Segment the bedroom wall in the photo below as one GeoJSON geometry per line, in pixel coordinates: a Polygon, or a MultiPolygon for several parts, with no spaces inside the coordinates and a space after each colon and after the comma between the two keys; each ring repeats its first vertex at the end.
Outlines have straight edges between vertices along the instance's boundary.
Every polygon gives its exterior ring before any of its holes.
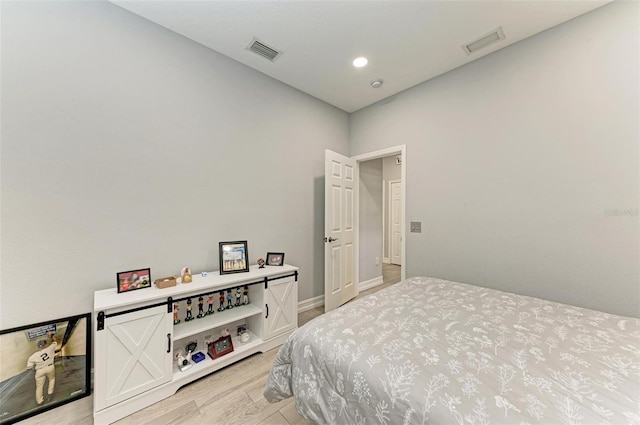
{"type": "Polygon", "coordinates": [[[1,229],[1,329],[93,310],[93,291],[115,287],[115,272],[150,266],[153,278],[174,274],[187,264],[194,272],[218,270],[218,241],[247,240],[251,264],[268,251],[284,251],[286,262],[300,266],[299,299],[304,300],[323,294],[323,268],[324,148],[348,154],[348,114],[106,2],[1,2],[2,62],[1,229]]]}
{"type": "Polygon", "coordinates": [[[397,145],[399,140],[407,144],[407,221],[422,221],[422,233],[406,233],[407,276],[426,275],[491,287],[630,316],[640,316],[639,237],[639,45],[639,2],[615,2],[478,60],[351,115],[351,155],[356,155],[397,145]]]}
{"type": "Polygon", "coordinates": [[[383,179],[387,181],[392,180],[401,180],[401,165],[396,162],[396,155],[393,155],[382,158],[383,162],[383,179]]]}
{"type": "Polygon", "coordinates": [[[382,277],[382,215],[382,158],[358,163],[360,180],[359,185],[359,252],[359,283],[382,277]],[[380,259],[376,266],[376,257],[380,259]]]}

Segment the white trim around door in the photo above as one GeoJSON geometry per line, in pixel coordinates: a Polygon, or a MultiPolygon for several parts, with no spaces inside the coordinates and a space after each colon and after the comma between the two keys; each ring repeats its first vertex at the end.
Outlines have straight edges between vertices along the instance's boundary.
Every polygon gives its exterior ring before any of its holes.
{"type": "MultiPolygon", "coordinates": [[[[396,251],[393,250],[394,244],[394,196],[393,185],[396,184],[402,185],[401,180],[388,180],[388,196],[386,208],[388,209],[387,229],[388,231],[388,245],[387,250],[388,254],[389,264],[402,265],[402,256],[400,251],[396,257],[396,251]]],[[[400,242],[404,239],[404,235],[400,234],[400,242]]],[[[399,218],[398,222],[402,222],[402,218],[399,218]]],[[[402,214],[402,211],[398,211],[398,214],[402,214]]],[[[398,196],[401,198],[401,192],[398,196]]]]}
{"type": "MultiPolygon", "coordinates": [[[[403,260],[403,266],[401,269],[401,280],[406,279],[406,261],[405,244],[406,236],[405,232],[406,204],[406,166],[407,162],[406,145],[401,145],[355,156],[350,159],[355,159],[358,165],[361,162],[400,154],[402,159],[401,166],[401,225],[400,223],[402,237],[400,246],[401,250],[401,257],[403,260]]],[[[355,270],[356,276],[355,281],[359,283],[359,269],[357,264],[355,270]]],[[[356,211],[359,211],[359,195],[355,197],[356,211]]],[[[355,241],[359,240],[359,224],[356,229],[355,241]]],[[[357,248],[356,259],[359,259],[359,245],[357,248]]]]}

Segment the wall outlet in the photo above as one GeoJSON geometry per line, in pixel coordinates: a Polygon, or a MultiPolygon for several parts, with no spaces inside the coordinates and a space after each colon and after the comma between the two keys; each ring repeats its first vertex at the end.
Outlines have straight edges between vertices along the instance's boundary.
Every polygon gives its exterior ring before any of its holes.
{"type": "Polygon", "coordinates": [[[417,233],[421,233],[421,222],[410,222],[410,232],[417,233]]]}
{"type": "Polygon", "coordinates": [[[377,257],[376,256],[375,261],[376,266],[380,265],[380,259],[381,258],[377,257]]]}

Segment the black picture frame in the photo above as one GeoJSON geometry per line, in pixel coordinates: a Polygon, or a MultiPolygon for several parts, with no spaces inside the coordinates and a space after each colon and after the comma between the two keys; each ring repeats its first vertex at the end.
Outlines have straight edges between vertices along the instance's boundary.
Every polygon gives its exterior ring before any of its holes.
{"type": "Polygon", "coordinates": [[[212,359],[216,359],[234,351],[233,342],[231,336],[227,335],[220,338],[210,343],[209,348],[209,354],[212,359]]]}
{"type": "Polygon", "coordinates": [[[268,252],[266,257],[266,265],[271,266],[283,266],[284,264],[284,259],[285,253],[281,252],[268,252]]]}
{"type": "Polygon", "coordinates": [[[0,389],[0,425],[8,425],[42,413],[87,396],[91,394],[91,313],[87,313],[43,322],[36,323],[0,331],[0,389]],[[36,380],[36,375],[43,380],[41,385],[42,403],[38,404],[38,388],[39,384],[36,380]],[[51,396],[48,394],[50,376],[56,376],[51,396]],[[53,362],[49,363],[51,352],[53,352],[53,362]]]}
{"type": "Polygon", "coordinates": [[[249,271],[249,267],[248,246],[247,241],[233,241],[231,242],[219,242],[219,254],[220,274],[240,273],[249,271]]]}
{"type": "Polygon", "coordinates": [[[122,293],[150,287],[152,282],[151,277],[150,268],[143,268],[145,269],[140,269],[117,273],[116,277],[117,291],[118,293],[122,293]]]}

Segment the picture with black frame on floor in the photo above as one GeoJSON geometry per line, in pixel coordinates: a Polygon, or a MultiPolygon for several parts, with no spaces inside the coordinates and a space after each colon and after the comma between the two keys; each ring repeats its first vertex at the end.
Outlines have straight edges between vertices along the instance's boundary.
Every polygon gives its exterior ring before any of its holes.
{"type": "Polygon", "coordinates": [[[91,314],[73,316],[0,331],[0,408],[0,425],[11,424],[89,395],[90,391],[90,343],[91,329],[90,322],[91,314]]]}

